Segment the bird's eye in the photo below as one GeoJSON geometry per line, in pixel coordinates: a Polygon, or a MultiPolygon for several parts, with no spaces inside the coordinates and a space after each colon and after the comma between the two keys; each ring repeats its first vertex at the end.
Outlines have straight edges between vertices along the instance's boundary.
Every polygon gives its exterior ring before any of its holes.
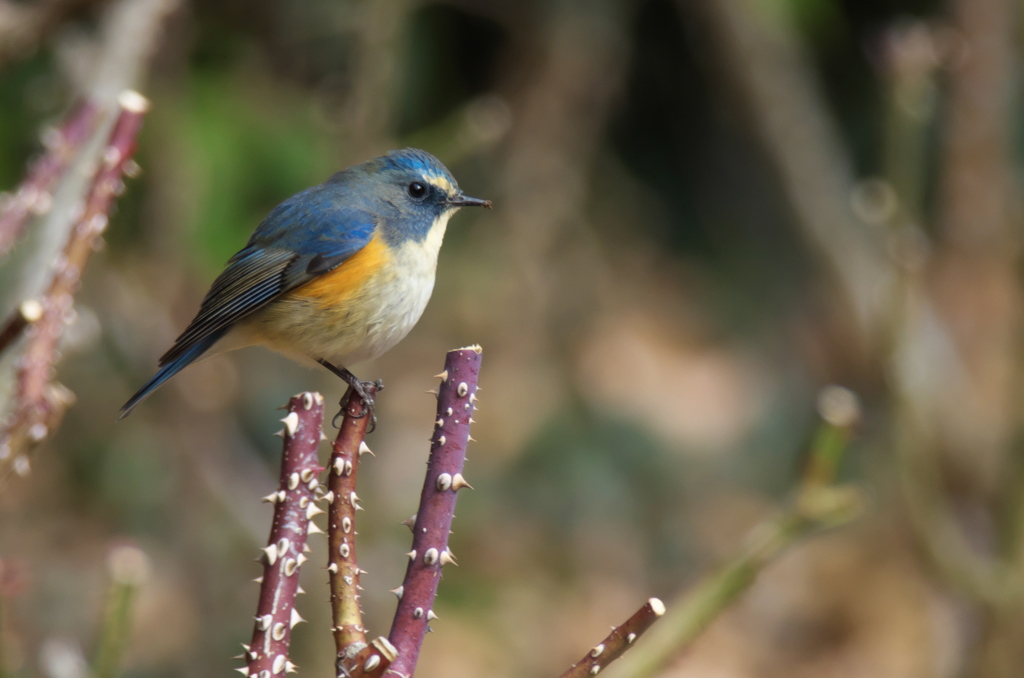
{"type": "Polygon", "coordinates": [[[421,199],[426,195],[427,189],[423,182],[415,181],[408,185],[408,192],[411,197],[415,199],[421,199]]]}

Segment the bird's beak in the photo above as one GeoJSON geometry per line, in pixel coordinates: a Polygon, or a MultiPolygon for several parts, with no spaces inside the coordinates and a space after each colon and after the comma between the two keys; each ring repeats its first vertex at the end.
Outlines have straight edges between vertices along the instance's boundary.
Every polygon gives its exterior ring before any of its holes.
{"type": "Polygon", "coordinates": [[[488,209],[492,208],[492,202],[489,200],[485,200],[466,196],[461,194],[455,198],[447,200],[448,205],[456,207],[483,207],[488,209]]]}

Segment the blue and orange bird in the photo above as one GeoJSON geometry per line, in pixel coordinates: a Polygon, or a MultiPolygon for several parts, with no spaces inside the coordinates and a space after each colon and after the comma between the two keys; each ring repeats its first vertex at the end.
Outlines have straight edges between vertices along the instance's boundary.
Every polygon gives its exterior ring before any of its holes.
{"type": "Polygon", "coordinates": [[[419,149],[403,149],[341,171],[322,184],[296,194],[273,209],[213,283],[194,319],[159,361],[159,370],[119,411],[123,419],[140,402],[186,366],[203,356],[260,344],[299,361],[319,363],[341,378],[373,408],[366,386],[344,366],[381,356],[406,336],[419,319],[432,293],[438,256],[449,218],[463,206],[491,207],[491,202],[465,196],[447,168],[435,157],[419,149]]]}

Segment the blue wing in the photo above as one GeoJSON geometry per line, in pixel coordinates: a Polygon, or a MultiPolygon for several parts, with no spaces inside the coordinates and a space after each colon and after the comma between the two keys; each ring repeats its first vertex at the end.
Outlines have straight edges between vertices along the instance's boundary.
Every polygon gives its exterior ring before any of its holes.
{"type": "Polygon", "coordinates": [[[269,303],[281,295],[335,268],[364,247],[372,238],[377,222],[370,213],[344,205],[338,186],[327,183],[297,194],[274,209],[256,230],[246,246],[229,260],[227,267],[213,283],[196,316],[159,362],[160,371],[121,408],[122,419],[136,405],[168,379],[200,356],[222,337],[233,324],[269,303]]]}

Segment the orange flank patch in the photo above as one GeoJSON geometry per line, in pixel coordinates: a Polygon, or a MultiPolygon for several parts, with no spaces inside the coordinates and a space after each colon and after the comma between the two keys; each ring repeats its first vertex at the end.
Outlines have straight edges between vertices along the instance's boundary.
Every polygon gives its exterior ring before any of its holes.
{"type": "Polygon", "coordinates": [[[360,292],[367,282],[377,274],[392,258],[387,246],[378,234],[362,249],[333,270],[316,278],[294,290],[290,296],[315,300],[323,307],[336,306],[343,303],[360,292]]]}

